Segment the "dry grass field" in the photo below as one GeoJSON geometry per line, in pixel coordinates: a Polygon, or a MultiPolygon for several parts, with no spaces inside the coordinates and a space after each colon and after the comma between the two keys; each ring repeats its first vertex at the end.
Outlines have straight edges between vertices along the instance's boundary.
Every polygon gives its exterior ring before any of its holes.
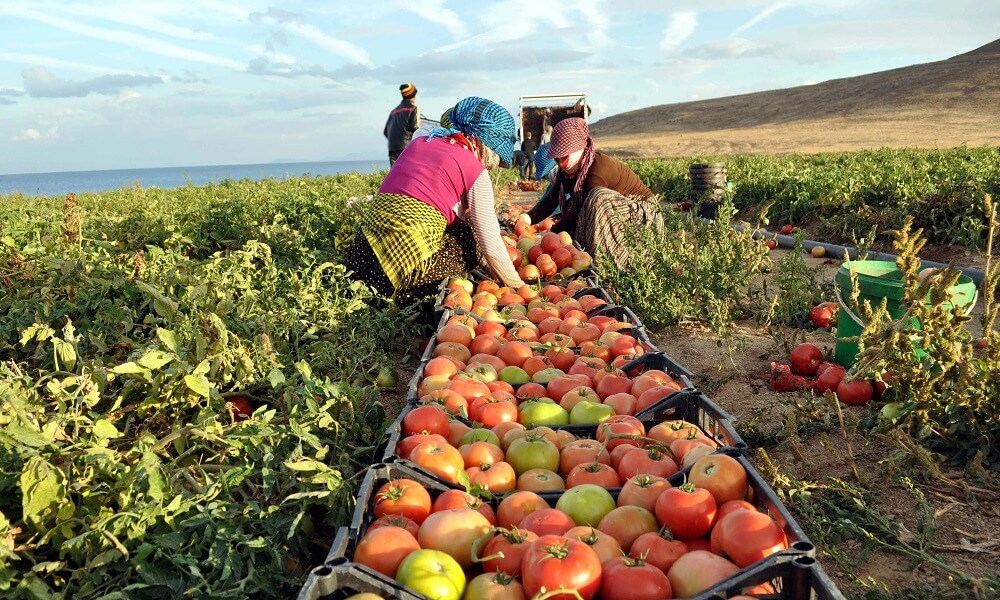
{"type": "Polygon", "coordinates": [[[592,124],[592,134],[599,149],[624,157],[660,157],[771,153],[816,153],[886,147],[903,148],[943,148],[1000,144],[1000,39],[973,51],[946,60],[799,87],[700,101],[656,106],[610,117],[592,124]]]}

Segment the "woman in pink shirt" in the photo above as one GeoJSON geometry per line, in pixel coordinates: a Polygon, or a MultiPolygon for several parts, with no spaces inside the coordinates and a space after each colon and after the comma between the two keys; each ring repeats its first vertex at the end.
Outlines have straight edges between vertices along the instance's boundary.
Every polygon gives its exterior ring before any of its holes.
{"type": "Polygon", "coordinates": [[[366,208],[360,227],[348,251],[346,264],[356,277],[374,287],[380,294],[405,302],[434,294],[440,281],[446,277],[464,274],[480,265],[482,260],[505,285],[518,287],[524,284],[517,274],[502,239],[494,205],[493,187],[488,170],[511,164],[515,140],[515,121],[508,111],[494,102],[479,97],[470,97],[462,100],[446,114],[449,127],[440,127],[408,144],[385,178],[378,192],[366,208]]]}

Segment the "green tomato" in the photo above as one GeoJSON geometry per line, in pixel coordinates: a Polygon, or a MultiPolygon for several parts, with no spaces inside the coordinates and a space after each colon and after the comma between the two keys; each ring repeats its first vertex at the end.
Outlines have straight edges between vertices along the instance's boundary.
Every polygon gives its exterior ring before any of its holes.
{"type": "Polygon", "coordinates": [[[396,580],[406,586],[431,598],[442,600],[459,600],[462,596],[466,582],[466,578],[462,568],[456,560],[447,554],[441,551],[427,549],[412,551],[402,562],[399,566],[396,574],[396,580]]]}
{"type": "Polygon", "coordinates": [[[556,508],[570,516],[578,527],[582,525],[596,527],[606,514],[616,508],[615,500],[608,490],[593,484],[583,484],[570,488],[563,493],[556,504],[556,508]]]}
{"type": "Polygon", "coordinates": [[[590,401],[584,400],[576,404],[570,413],[570,424],[598,424],[615,414],[615,410],[610,406],[590,401]]]}
{"type": "Polygon", "coordinates": [[[557,446],[542,435],[535,434],[529,433],[513,441],[508,448],[505,454],[505,459],[513,468],[518,476],[527,471],[534,468],[543,468],[551,471],[558,472],[560,461],[560,452],[557,446]]]}
{"type": "Polygon", "coordinates": [[[521,384],[529,382],[531,378],[522,367],[512,365],[508,365],[500,370],[498,375],[500,380],[512,384],[521,384]]]}
{"type": "Polygon", "coordinates": [[[463,435],[459,440],[458,446],[461,446],[473,443],[477,441],[485,441],[500,446],[501,444],[499,437],[494,432],[489,429],[483,428],[474,428],[463,435]]]}
{"type": "Polygon", "coordinates": [[[532,382],[543,384],[546,384],[556,378],[565,375],[564,371],[553,367],[542,369],[534,373],[531,378],[532,382]]]}
{"type": "Polygon", "coordinates": [[[375,383],[377,387],[384,389],[393,389],[397,386],[398,378],[396,371],[392,367],[384,366],[379,369],[377,376],[375,378],[375,383]]]}
{"type": "Polygon", "coordinates": [[[549,399],[549,401],[530,401],[522,403],[519,408],[518,422],[527,427],[563,425],[569,424],[569,413],[561,406],[555,403],[549,399]]]}

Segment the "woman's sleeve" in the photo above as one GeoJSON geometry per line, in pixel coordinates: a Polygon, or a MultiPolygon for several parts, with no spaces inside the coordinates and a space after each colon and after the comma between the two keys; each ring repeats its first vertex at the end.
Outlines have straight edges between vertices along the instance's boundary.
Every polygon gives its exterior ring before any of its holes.
{"type": "Polygon", "coordinates": [[[515,289],[525,284],[513,267],[510,256],[502,239],[498,220],[495,212],[493,188],[488,171],[484,170],[480,175],[468,193],[468,201],[471,221],[481,250],[488,265],[500,278],[504,284],[515,289]]]}
{"type": "Polygon", "coordinates": [[[554,183],[551,183],[541,197],[529,211],[528,215],[533,225],[543,220],[552,214],[558,206],[558,194],[556,190],[559,186],[554,183]]]}

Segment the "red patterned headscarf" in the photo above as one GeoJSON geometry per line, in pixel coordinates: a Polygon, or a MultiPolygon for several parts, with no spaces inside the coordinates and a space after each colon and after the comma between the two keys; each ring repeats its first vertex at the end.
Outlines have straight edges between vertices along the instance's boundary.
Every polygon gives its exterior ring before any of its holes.
{"type": "MultiPolygon", "coordinates": [[[[589,126],[584,119],[576,117],[560,120],[552,130],[548,156],[552,158],[561,158],[581,149],[584,150],[580,163],[580,167],[575,176],[572,192],[560,189],[559,193],[560,205],[565,213],[581,200],[583,183],[594,161],[594,144],[589,132],[589,126]],[[565,193],[571,193],[572,199],[564,205],[565,193]]],[[[562,177],[560,177],[560,187],[562,187],[562,177]]]]}

